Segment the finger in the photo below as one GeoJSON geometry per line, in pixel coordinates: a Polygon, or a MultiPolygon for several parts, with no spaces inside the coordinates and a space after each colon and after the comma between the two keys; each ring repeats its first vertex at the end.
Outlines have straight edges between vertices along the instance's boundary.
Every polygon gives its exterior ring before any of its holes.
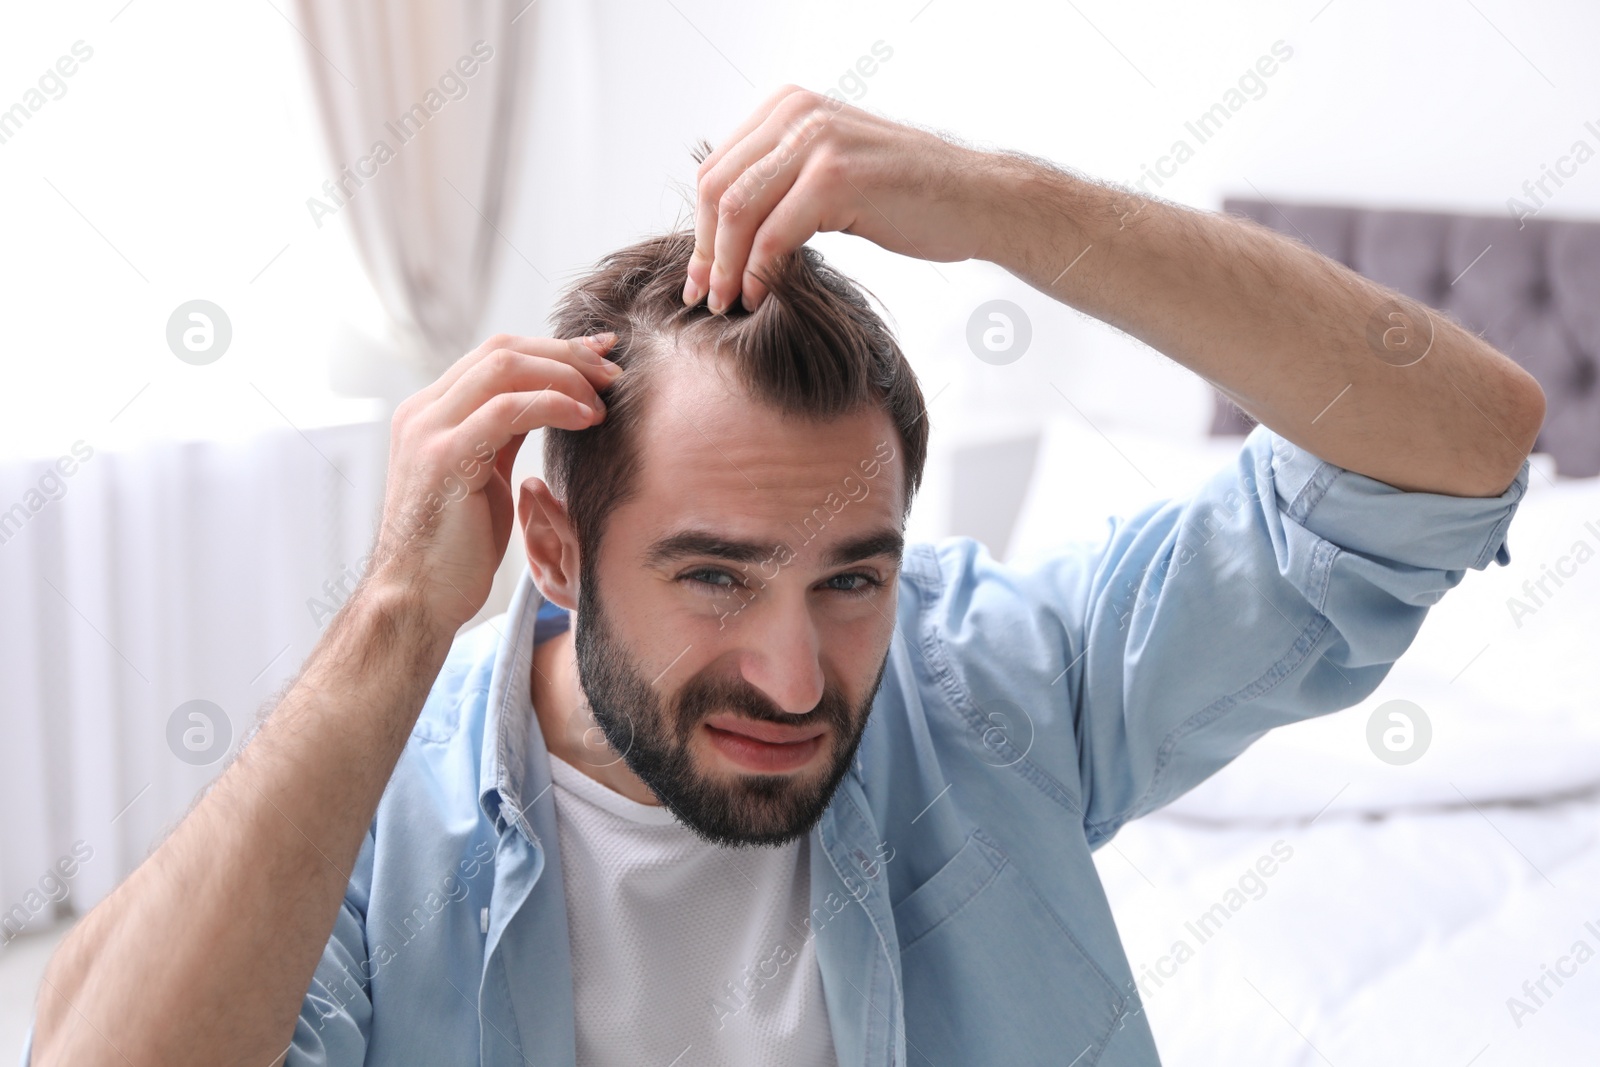
{"type": "Polygon", "coordinates": [[[498,474],[510,485],[516,457],[526,439],[527,434],[516,434],[510,440],[505,447],[496,451],[495,467],[498,474]]]}
{"type": "Polygon", "coordinates": [[[749,260],[743,269],[741,284],[742,298],[747,310],[753,311],[767,295],[768,290],[760,275],[770,272],[779,258],[797,249],[824,227],[819,202],[815,195],[808,195],[805,182],[797,182],[793,189],[767,215],[751,240],[749,260]]]}
{"type": "MultiPolygon", "coordinates": [[[[724,196],[724,202],[733,201],[733,206],[721,215],[716,233],[714,262],[710,277],[711,294],[707,304],[715,311],[725,310],[743,291],[746,310],[753,310],[766,288],[756,280],[754,297],[745,286],[753,278],[749,267],[756,235],[764,229],[768,217],[781,205],[786,205],[791,219],[817,216],[820,210],[811,205],[788,203],[814,192],[816,187],[797,185],[802,169],[801,153],[815,135],[818,112],[814,112],[788,133],[768,155],[752,164],[724,196]]],[[[766,264],[808,240],[815,231],[799,232],[791,226],[769,231],[771,237],[783,236],[795,243],[785,248],[765,248],[763,258],[766,264]]]]}
{"type": "Polygon", "coordinates": [[[496,394],[546,388],[558,389],[600,411],[605,409],[598,390],[609,384],[614,375],[580,361],[579,365],[548,357],[531,355],[511,349],[498,349],[484,357],[462,375],[443,397],[428,411],[427,420],[430,425],[446,427],[460,424],[496,394]]]}
{"type": "Polygon", "coordinates": [[[493,543],[502,554],[509,541],[515,523],[515,504],[514,497],[508,482],[495,471],[484,490],[490,512],[493,543]]]}
{"type": "Polygon", "coordinates": [[[838,111],[828,98],[806,92],[788,97],[761,127],[732,150],[708,179],[711,190],[724,188],[718,200],[712,263],[707,276],[708,308],[720,314],[739,297],[754,235],[768,214],[791,190],[812,155],[814,141],[838,111]]]}
{"type": "Polygon", "coordinates": [[[566,360],[576,366],[587,363],[596,366],[601,365],[604,356],[614,342],[614,338],[598,337],[567,339],[537,338],[497,333],[475,349],[458,359],[437,379],[415,395],[426,407],[444,395],[469,370],[495,351],[505,349],[566,360]]]}
{"type": "MultiPolygon", "coordinates": [[[[508,451],[512,440],[538,428],[549,427],[571,430],[581,430],[598,423],[603,417],[574,398],[555,389],[500,393],[474,411],[451,435],[461,454],[468,454],[482,441],[497,452],[508,451]]],[[[474,490],[481,488],[500,470],[498,462],[481,464],[467,484],[474,490]]]]}
{"type": "Polygon", "coordinates": [[[565,339],[527,337],[501,334],[491,339],[452,365],[436,384],[440,387],[434,399],[444,395],[467,373],[497,351],[504,349],[529,355],[561,360],[580,369],[604,367],[606,361],[604,357],[614,343],[615,335],[605,334],[589,337],[565,339]]]}
{"type": "MultiPolygon", "coordinates": [[[[717,221],[717,205],[728,184],[744,167],[734,170],[724,165],[730,154],[738,151],[743,142],[770,120],[785,99],[804,90],[797,86],[786,85],[766,99],[700,166],[697,172],[696,218],[695,222],[696,242],[690,261],[684,291],[684,302],[691,306],[708,293],[717,221]]],[[[759,158],[772,148],[772,143],[764,143],[746,150],[745,164],[759,158]]]]}

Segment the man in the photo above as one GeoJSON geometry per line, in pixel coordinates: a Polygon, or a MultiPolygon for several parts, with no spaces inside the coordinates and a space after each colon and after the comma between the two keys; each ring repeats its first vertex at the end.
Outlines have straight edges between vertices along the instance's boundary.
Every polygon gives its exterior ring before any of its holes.
{"type": "Polygon", "coordinates": [[[63,941],[40,991],[35,1063],[1155,1064],[1158,1056],[1090,854],[1123,825],[1193,787],[1274,726],[1351,706],[1372,692],[1438,598],[1472,569],[1510,560],[1504,541],[1543,415],[1543,393],[1514,363],[1456,325],[1261,227],[1099,186],[1027,157],[971,149],[787,86],[700,163],[695,233],[647,240],[609,257],[562,300],[554,340],[496,336],[397,409],[382,532],[364,581],[251,742],[159,849],[63,941]],[[1205,377],[1260,420],[1237,463],[1197,492],[1117,523],[1106,541],[1019,572],[965,538],[903,547],[899,538],[925,453],[927,420],[903,354],[856,289],[800,246],[822,230],[846,230],[906,256],[995,261],[1046,293],[1130,332],[1205,377]],[[484,602],[513,527],[511,465],[526,432],[546,427],[546,477],[523,483],[517,511],[529,567],[506,616],[455,637],[484,602]]]}

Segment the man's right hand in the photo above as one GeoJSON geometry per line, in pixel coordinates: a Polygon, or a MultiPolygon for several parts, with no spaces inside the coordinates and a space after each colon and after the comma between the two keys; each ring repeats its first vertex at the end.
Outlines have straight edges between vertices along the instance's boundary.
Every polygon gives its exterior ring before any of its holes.
{"type": "Polygon", "coordinates": [[[526,433],[543,426],[584,429],[605,417],[597,393],[617,377],[601,358],[614,339],[554,340],[496,336],[452,366],[440,379],[402,403],[395,414],[383,522],[366,574],[260,729],[165,840],[64,938],[46,970],[38,1005],[31,1061],[38,1067],[71,1064],[281,1063],[377,807],[457,631],[484,603],[513,526],[512,465],[526,433]]]}
{"type": "Polygon", "coordinates": [[[602,421],[605,409],[598,393],[618,377],[621,368],[604,358],[615,337],[603,333],[596,337],[564,340],[496,335],[452,365],[439,379],[401,403],[394,414],[382,525],[366,580],[414,592],[423,600],[428,616],[452,634],[486,603],[495,571],[506,551],[513,523],[512,465],[528,432],[548,426],[577,431],[602,421]]]}

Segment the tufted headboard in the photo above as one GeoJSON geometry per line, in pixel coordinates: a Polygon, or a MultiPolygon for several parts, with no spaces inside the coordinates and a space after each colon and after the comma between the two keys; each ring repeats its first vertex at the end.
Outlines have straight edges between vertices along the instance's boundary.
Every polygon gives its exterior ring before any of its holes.
{"type": "MultiPolygon", "coordinates": [[[[1229,198],[1222,208],[1304,241],[1323,254],[1448,316],[1488,341],[1534,375],[1547,393],[1547,416],[1535,449],[1552,454],[1561,475],[1585,477],[1600,474],[1600,249],[1600,222],[1487,216],[1284,203],[1229,198]]],[[[1247,433],[1255,422],[1222,395],[1217,393],[1211,434],[1247,433]]]]}

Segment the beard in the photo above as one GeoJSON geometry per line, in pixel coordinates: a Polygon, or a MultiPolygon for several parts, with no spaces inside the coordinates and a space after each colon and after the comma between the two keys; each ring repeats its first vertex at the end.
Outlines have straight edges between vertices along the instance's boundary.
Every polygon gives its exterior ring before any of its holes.
{"type": "Polygon", "coordinates": [[[602,609],[592,553],[581,554],[580,587],[574,644],[580,683],[588,705],[609,746],[679,820],[702,839],[721,846],[784,845],[806,834],[818,822],[852,763],[887,664],[887,649],[872,685],[859,705],[853,707],[841,690],[828,684],[817,706],[802,716],[786,712],[741,677],[696,675],[665,701],[637,669],[602,609]],[[805,728],[828,727],[824,743],[832,747],[831,763],[821,775],[740,773],[730,781],[704,774],[695,768],[689,744],[702,722],[721,711],[749,719],[805,728]]]}

